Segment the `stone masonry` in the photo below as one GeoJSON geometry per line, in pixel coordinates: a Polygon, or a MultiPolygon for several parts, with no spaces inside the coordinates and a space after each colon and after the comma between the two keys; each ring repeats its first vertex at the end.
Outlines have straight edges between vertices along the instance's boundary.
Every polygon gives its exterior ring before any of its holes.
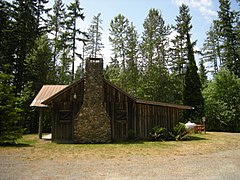
{"type": "Polygon", "coordinates": [[[86,72],[84,82],[84,93],[83,104],[78,115],[74,120],[73,139],[75,143],[107,143],[111,142],[111,131],[110,118],[105,109],[103,105],[104,98],[103,85],[103,59],[99,58],[91,58],[86,60],[86,72]]]}

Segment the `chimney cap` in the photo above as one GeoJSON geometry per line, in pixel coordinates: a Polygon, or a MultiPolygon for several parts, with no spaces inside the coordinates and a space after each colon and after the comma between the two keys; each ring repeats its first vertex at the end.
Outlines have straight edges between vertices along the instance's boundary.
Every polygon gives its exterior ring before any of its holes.
{"type": "Polygon", "coordinates": [[[89,57],[91,58],[87,58],[87,61],[91,63],[103,63],[103,58],[95,58],[89,57]]]}

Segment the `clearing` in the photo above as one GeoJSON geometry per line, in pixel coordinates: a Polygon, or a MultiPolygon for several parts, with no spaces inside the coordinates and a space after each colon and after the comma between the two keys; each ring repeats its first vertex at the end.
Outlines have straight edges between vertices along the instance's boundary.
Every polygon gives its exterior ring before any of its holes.
{"type": "Polygon", "coordinates": [[[146,141],[133,143],[97,144],[56,144],[49,141],[42,140],[38,140],[36,134],[32,135],[25,135],[23,139],[19,141],[19,144],[15,146],[0,146],[0,179],[45,179],[102,179],[240,179],[240,133],[231,133],[207,132],[207,134],[200,134],[192,135],[188,140],[179,142],[174,141],[162,142],[148,142],[146,141]]]}

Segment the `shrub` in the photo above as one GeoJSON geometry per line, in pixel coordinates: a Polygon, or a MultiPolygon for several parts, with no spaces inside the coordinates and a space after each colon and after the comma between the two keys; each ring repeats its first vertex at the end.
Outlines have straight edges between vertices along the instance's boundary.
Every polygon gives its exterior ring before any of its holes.
{"type": "Polygon", "coordinates": [[[135,130],[128,130],[128,139],[130,139],[131,140],[136,138],[134,131],[135,130]]]}
{"type": "Polygon", "coordinates": [[[159,127],[157,126],[151,129],[149,135],[150,133],[150,135],[154,140],[158,140],[161,139],[164,134],[165,130],[165,128],[159,127]]]}
{"type": "Polygon", "coordinates": [[[175,127],[174,127],[172,132],[169,132],[169,133],[176,141],[180,140],[180,141],[184,139],[189,133],[189,132],[186,128],[184,123],[179,122],[175,127]]]}

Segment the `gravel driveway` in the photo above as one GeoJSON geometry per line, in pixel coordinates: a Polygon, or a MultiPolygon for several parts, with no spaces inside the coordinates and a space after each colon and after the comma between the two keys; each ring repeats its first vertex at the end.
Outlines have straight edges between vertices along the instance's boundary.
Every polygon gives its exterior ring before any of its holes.
{"type": "Polygon", "coordinates": [[[104,158],[87,157],[73,158],[72,159],[61,157],[63,158],[50,158],[32,159],[22,154],[14,153],[10,154],[6,152],[0,154],[0,179],[5,180],[24,179],[22,180],[37,179],[35,180],[43,179],[47,179],[51,180],[60,179],[72,180],[77,179],[154,179],[197,179],[226,180],[236,180],[240,179],[240,149],[238,148],[231,150],[225,150],[213,153],[203,154],[199,153],[187,155],[182,155],[154,156],[138,155],[134,154],[122,157],[104,158]]]}

